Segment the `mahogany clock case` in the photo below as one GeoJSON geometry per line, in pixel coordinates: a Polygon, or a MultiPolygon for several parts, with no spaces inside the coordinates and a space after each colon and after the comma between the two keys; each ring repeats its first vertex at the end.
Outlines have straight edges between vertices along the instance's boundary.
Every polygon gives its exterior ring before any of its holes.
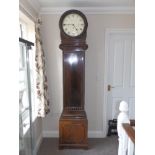
{"type": "Polygon", "coordinates": [[[63,109],[59,122],[59,149],[70,148],[80,148],[87,149],[88,147],[88,137],[87,139],[88,131],[88,122],[86,113],[84,108],[85,88],[85,50],[89,47],[86,43],[86,36],[88,24],[85,15],[81,12],[77,10],[69,10],[62,15],[60,19],[59,25],[60,29],[61,42],[60,46],[59,46],[63,53],[63,109]],[[63,20],[66,16],[67,15],[72,13],[76,13],[81,15],[80,16],[84,19],[85,25],[83,32],[78,36],[75,37],[69,36],[63,31],[62,24],[63,20]]]}

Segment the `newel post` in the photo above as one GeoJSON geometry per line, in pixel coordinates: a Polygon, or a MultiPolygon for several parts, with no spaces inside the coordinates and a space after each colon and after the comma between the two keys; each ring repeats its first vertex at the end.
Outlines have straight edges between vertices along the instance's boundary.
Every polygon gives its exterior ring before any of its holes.
{"type": "Polygon", "coordinates": [[[123,128],[122,123],[130,123],[129,117],[128,114],[128,106],[127,102],[123,101],[121,101],[120,104],[119,108],[120,112],[117,119],[117,128],[119,144],[118,151],[118,155],[126,155],[128,146],[128,137],[123,128]]]}

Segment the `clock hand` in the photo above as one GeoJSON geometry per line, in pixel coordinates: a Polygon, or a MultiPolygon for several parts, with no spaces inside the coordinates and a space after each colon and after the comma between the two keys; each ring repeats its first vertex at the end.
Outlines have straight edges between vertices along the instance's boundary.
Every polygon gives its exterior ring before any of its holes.
{"type": "Polygon", "coordinates": [[[63,24],[64,26],[67,25],[72,25],[76,30],[77,32],[78,30],[75,26],[74,24],[63,24]]]}
{"type": "Polygon", "coordinates": [[[76,30],[77,31],[79,30],[74,26],[76,25],[72,24],[76,30]]]}
{"type": "Polygon", "coordinates": [[[73,24],[63,24],[64,26],[67,25],[75,25],[73,24]]]}

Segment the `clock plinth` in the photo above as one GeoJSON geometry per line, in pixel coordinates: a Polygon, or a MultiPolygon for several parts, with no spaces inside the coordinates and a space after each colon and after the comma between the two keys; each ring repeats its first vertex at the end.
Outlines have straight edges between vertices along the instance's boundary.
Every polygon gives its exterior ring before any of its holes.
{"type": "Polygon", "coordinates": [[[63,110],[59,122],[59,149],[70,148],[79,148],[88,149],[88,140],[87,136],[88,132],[88,122],[86,113],[84,108],[85,86],[85,51],[89,46],[85,43],[86,37],[87,22],[86,18],[80,11],[74,10],[69,10],[62,15],[59,22],[61,34],[61,43],[59,47],[63,52],[63,110]],[[80,24],[83,26],[81,31],[80,28],[80,24]],[[69,25],[67,31],[66,29],[67,25],[69,25]],[[77,17],[77,21],[73,18],[77,17]],[[65,22],[65,28],[63,26],[65,22]]]}
{"type": "Polygon", "coordinates": [[[73,110],[72,112],[66,112],[64,111],[61,116],[59,122],[59,149],[70,148],[79,148],[88,149],[87,132],[88,128],[88,124],[87,117],[85,111],[77,112],[76,110],[74,114],[73,110]]]}

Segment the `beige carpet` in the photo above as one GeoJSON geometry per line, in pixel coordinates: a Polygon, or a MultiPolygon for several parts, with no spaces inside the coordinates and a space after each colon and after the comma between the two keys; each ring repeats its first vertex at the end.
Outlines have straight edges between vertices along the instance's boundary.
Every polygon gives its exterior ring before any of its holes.
{"type": "Polygon", "coordinates": [[[54,138],[44,138],[40,147],[37,155],[117,155],[118,145],[118,140],[117,136],[109,136],[111,137],[103,138],[93,138],[89,139],[89,148],[88,150],[76,149],[69,149],[59,150],[58,147],[58,139],[54,138]]]}

